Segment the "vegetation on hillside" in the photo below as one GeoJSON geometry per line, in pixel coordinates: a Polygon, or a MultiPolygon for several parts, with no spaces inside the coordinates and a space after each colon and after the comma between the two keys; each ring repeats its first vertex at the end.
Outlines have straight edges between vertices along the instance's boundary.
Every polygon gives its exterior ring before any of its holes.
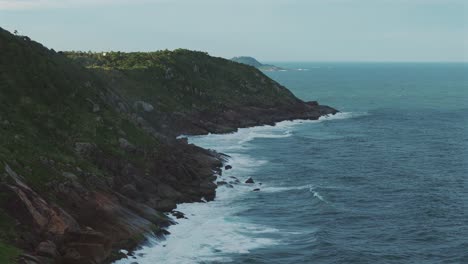
{"type": "MultiPolygon", "coordinates": [[[[93,144],[110,155],[123,157],[136,161],[142,161],[141,156],[125,153],[119,146],[119,139],[124,134],[126,139],[142,148],[152,151],[159,144],[157,140],[144,132],[123,116],[119,115],[100,98],[98,89],[106,86],[95,75],[75,64],[71,63],[69,59],[25,37],[12,35],[0,28],[0,178],[3,178],[3,168],[7,164],[24,177],[25,183],[43,195],[49,200],[57,202],[50,188],[52,183],[56,184],[67,179],[63,176],[64,172],[86,171],[100,177],[110,177],[109,173],[101,169],[84,157],[76,154],[76,142],[87,142],[93,144]]],[[[12,254],[19,252],[8,246],[14,240],[15,224],[3,209],[6,197],[0,195],[0,262],[12,254]]]]}
{"type": "Polygon", "coordinates": [[[254,105],[267,107],[294,102],[296,99],[290,92],[267,77],[261,72],[250,67],[237,64],[231,61],[220,58],[212,58],[204,52],[197,52],[181,49],[172,51],[142,52],[123,53],[119,52],[91,53],[87,52],[65,52],[65,55],[80,64],[99,72],[101,76],[105,76],[107,81],[124,94],[136,100],[144,100],[156,105],[158,110],[165,111],[221,110],[242,105],[254,105]]]}
{"type": "MultiPolygon", "coordinates": [[[[141,236],[148,224],[160,224],[162,218],[155,210],[169,211],[175,208],[176,203],[198,201],[203,197],[213,199],[215,194],[213,170],[220,169],[222,159],[213,153],[176,140],[173,136],[184,132],[199,134],[213,132],[230,132],[239,127],[273,123],[282,120],[298,118],[317,118],[324,113],[317,103],[305,103],[295,97],[290,91],[269,78],[256,68],[224,59],[212,57],[203,52],[183,50],[127,53],[119,52],[55,52],[26,37],[14,35],[0,28],[0,263],[7,262],[22,252],[17,246],[20,240],[28,244],[18,247],[32,252],[40,241],[51,239],[49,235],[22,221],[30,221],[35,210],[34,206],[17,207],[32,200],[45,200],[38,215],[62,210],[73,216],[61,218],[76,221],[79,228],[90,227],[117,240],[134,235],[141,236]],[[21,191],[5,168],[11,168],[25,184],[20,187],[31,191],[29,199],[21,200],[21,191]],[[94,213],[104,214],[105,218],[94,220],[94,213]],[[82,148],[92,148],[92,153],[82,153],[82,148]],[[14,211],[23,211],[23,220],[14,211]],[[140,224],[137,229],[127,223],[140,224]]],[[[52,242],[63,246],[63,239],[57,238],[52,242]]]]}

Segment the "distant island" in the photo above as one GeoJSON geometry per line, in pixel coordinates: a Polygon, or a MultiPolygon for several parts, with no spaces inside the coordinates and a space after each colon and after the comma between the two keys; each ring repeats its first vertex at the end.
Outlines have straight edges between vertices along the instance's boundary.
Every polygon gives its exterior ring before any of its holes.
{"type": "Polygon", "coordinates": [[[259,61],[252,57],[246,56],[241,56],[237,57],[231,58],[231,61],[233,61],[244,64],[252,66],[257,68],[263,71],[283,71],[287,69],[285,69],[274,65],[264,64],[260,63],[259,61]]]}

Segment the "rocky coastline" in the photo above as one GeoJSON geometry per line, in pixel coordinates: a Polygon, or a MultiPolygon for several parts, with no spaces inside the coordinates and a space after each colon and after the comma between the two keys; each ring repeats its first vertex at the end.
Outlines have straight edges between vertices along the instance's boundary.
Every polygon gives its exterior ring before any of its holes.
{"type": "Polygon", "coordinates": [[[211,133],[231,133],[239,128],[261,125],[272,125],[283,120],[306,119],[315,120],[324,115],[335,114],[338,110],[312,102],[303,102],[286,89],[252,67],[209,56],[205,53],[185,51],[127,54],[116,53],[111,65],[102,54],[75,53],[65,54],[50,50],[26,37],[13,35],[0,29],[0,161],[0,259],[27,264],[57,263],[86,264],[108,263],[127,256],[119,251],[125,249],[130,252],[143,243],[147,235],[167,236],[164,228],[174,223],[164,214],[171,212],[178,217],[184,217],[174,210],[178,203],[197,202],[209,202],[216,197],[216,180],[225,166],[226,156],[188,143],[183,139],[175,139],[179,135],[201,135],[211,133]],[[142,69],[140,61],[151,64],[142,69]]]}

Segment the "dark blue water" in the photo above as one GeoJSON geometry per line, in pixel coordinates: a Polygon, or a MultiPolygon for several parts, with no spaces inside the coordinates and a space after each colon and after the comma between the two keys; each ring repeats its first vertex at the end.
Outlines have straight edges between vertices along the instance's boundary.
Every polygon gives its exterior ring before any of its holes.
{"type": "Polygon", "coordinates": [[[303,71],[269,72],[269,76],[291,89],[298,97],[308,100],[318,100],[346,112],[337,117],[315,122],[284,122],[275,127],[249,128],[232,135],[196,137],[191,139],[194,143],[220,150],[232,156],[233,169],[226,172],[224,177],[235,176],[243,180],[251,176],[257,182],[254,186],[238,185],[232,189],[219,188],[217,201],[203,205],[181,206],[192,218],[173,228],[174,237],[168,239],[165,250],[152,249],[154,258],[169,263],[454,263],[468,263],[468,64],[373,64],[329,63],[325,64],[285,64],[281,67],[308,69],[303,71]],[[261,192],[251,192],[258,187],[261,192]]]}

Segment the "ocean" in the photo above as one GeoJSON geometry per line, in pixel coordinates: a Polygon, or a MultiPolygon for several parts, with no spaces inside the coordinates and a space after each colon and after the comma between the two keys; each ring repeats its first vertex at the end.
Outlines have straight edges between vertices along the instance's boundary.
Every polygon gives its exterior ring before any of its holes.
{"type": "Polygon", "coordinates": [[[234,181],[236,177],[242,183],[218,187],[217,196],[214,202],[179,205],[177,210],[185,213],[188,219],[176,219],[179,224],[169,227],[170,235],[164,240],[150,238],[150,243],[135,253],[135,257],[117,263],[275,263],[468,263],[468,64],[430,63],[275,63],[293,70],[265,73],[287,87],[302,100],[315,100],[339,109],[341,113],[315,121],[284,121],[276,125],[242,129],[232,134],[188,137],[190,142],[232,156],[228,162],[233,168],[224,172],[219,180],[234,181]],[[253,177],[254,184],[243,184],[248,177],[253,177]]]}

